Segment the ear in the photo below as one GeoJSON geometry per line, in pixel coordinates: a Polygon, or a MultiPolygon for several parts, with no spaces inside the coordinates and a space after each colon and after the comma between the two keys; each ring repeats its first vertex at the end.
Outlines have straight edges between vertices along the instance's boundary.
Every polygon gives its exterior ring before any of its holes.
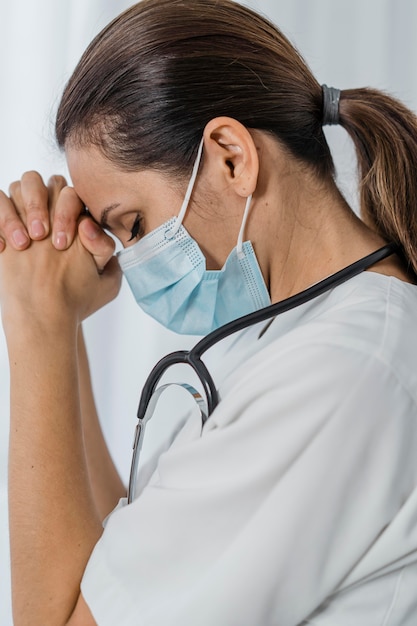
{"type": "Polygon", "coordinates": [[[216,171],[228,186],[232,186],[239,196],[247,197],[255,191],[259,172],[259,162],[257,149],[252,136],[245,126],[233,118],[225,117],[217,117],[208,122],[204,131],[204,157],[212,166],[216,166],[216,171]]]}

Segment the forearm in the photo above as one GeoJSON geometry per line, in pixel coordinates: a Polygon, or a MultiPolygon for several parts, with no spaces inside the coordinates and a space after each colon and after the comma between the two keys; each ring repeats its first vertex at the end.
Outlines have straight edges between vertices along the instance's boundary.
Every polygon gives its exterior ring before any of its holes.
{"type": "Polygon", "coordinates": [[[83,430],[88,470],[95,503],[101,519],[105,518],[115,506],[120,498],[126,495],[126,489],[123,484],[113,462],[104,438],[97,413],[93,395],[88,360],[85,344],[81,327],[78,334],[78,352],[79,384],[83,430]]]}
{"type": "Polygon", "coordinates": [[[84,448],[78,379],[77,329],[75,324],[43,327],[29,322],[26,316],[19,332],[7,332],[11,375],[11,403],[9,493],[12,581],[15,626],[23,624],[59,626],[65,624],[72,611],[78,596],[81,578],[90,554],[102,531],[101,520],[93,500],[84,448]]]}

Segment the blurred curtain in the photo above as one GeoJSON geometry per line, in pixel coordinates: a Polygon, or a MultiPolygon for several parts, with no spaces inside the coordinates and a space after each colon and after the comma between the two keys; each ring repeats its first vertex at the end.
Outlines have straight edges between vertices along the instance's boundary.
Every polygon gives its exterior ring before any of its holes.
{"type": "MultiPolygon", "coordinates": [[[[64,160],[54,145],[53,132],[54,110],[62,88],[82,51],[97,31],[115,15],[132,3],[128,0],[36,0],[14,0],[0,4],[0,188],[5,189],[27,169],[36,169],[46,178],[53,173],[66,173],[64,160]]],[[[335,87],[345,88],[369,85],[389,91],[417,111],[417,77],[413,65],[417,58],[417,4],[412,0],[301,0],[254,0],[246,3],[275,21],[306,58],[319,80],[335,87]]],[[[145,375],[155,360],[167,351],[191,345],[196,338],[183,339],[165,331],[141,313],[124,285],[120,297],[85,323],[86,332],[97,402],[105,433],[117,465],[125,478],[128,470],[131,440],[138,396],[145,375]]],[[[7,476],[8,400],[9,380],[5,340],[0,332],[0,626],[11,626],[6,491],[7,476]]],[[[356,206],[355,165],[350,144],[341,129],[330,127],[328,134],[336,159],[340,186],[351,202],[356,206]]]]}

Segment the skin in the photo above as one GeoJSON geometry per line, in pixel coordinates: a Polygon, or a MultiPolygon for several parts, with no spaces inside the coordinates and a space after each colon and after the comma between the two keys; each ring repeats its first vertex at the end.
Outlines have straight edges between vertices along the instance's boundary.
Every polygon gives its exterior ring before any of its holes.
{"type": "MultiPolygon", "coordinates": [[[[236,244],[247,196],[254,194],[245,234],[252,242],[273,303],[302,290],[326,276],[335,272],[386,243],[354,215],[332,180],[324,184],[286,153],[277,142],[265,133],[249,130],[231,118],[215,118],[205,128],[204,159],[183,225],[197,242],[205,255],[208,269],[220,269],[236,244]]],[[[125,246],[134,244],[137,238],[130,240],[136,216],[141,218],[139,237],[145,235],[179,212],[188,181],[177,181],[155,171],[128,173],[118,170],[101,155],[97,148],[89,147],[81,150],[69,147],[66,152],[74,188],[97,222],[101,222],[104,209],[112,205],[120,205],[106,213],[106,224],[125,246]]],[[[374,270],[409,280],[398,260],[394,257],[378,265],[374,270]]]]}
{"type": "MultiPolygon", "coordinates": [[[[111,239],[96,225],[104,222],[124,245],[133,245],[137,238],[146,234],[179,212],[187,182],[153,171],[124,172],[107,161],[94,146],[79,148],[69,145],[66,153],[74,189],[64,186],[64,180],[54,177],[45,188],[38,175],[32,172],[10,188],[11,197],[0,196],[1,233],[7,245],[0,257],[0,299],[11,367],[10,514],[13,602],[15,624],[90,626],[96,624],[80,592],[80,582],[91,552],[102,532],[101,521],[123,490],[101,436],[89,382],[87,361],[80,331],[81,320],[117,295],[121,275],[114,260],[111,239]],[[33,237],[34,220],[48,221],[47,204],[52,207],[52,233],[46,237],[36,235],[29,246],[17,246],[12,234],[26,225],[33,237]],[[84,204],[94,218],[78,218],[84,204]],[[139,232],[134,227],[138,214],[142,217],[139,232]]],[[[235,120],[222,117],[211,120],[204,130],[204,158],[184,224],[199,244],[211,269],[220,268],[237,240],[247,195],[254,194],[245,236],[252,241],[273,303],[293,294],[382,246],[385,242],[354,215],[331,180],[323,182],[289,156],[279,143],[263,132],[250,131],[235,120]]],[[[392,257],[371,270],[409,280],[398,259],[392,257]]]]}

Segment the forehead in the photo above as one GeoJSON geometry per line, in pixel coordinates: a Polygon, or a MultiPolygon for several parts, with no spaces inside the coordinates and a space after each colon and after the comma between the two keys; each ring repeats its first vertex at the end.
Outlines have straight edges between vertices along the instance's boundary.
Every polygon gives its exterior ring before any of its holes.
{"type": "Polygon", "coordinates": [[[91,146],[80,148],[70,147],[66,149],[66,157],[72,183],[77,194],[96,220],[100,221],[103,212],[107,207],[116,205],[120,208],[120,212],[147,207],[154,207],[156,211],[160,205],[166,208],[176,202],[176,196],[180,194],[178,181],[174,181],[172,177],[154,170],[140,170],[136,172],[127,172],[120,169],[102,155],[98,148],[91,146]]]}
{"type": "Polygon", "coordinates": [[[105,158],[99,150],[93,146],[81,147],[83,148],[67,147],[65,153],[69,171],[74,187],[78,185],[82,187],[96,183],[97,181],[102,182],[109,178],[112,179],[121,177],[126,174],[105,158]]]}

